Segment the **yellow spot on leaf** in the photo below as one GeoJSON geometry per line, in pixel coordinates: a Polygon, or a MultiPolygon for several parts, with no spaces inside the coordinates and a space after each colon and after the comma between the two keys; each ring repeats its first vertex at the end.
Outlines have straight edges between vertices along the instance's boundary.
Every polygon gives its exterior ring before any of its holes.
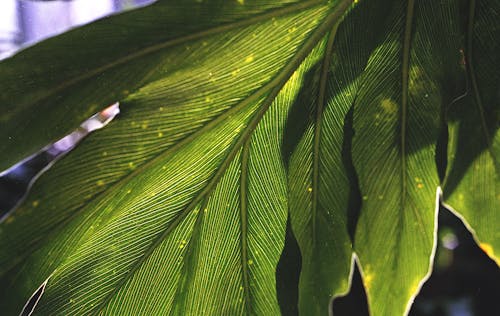
{"type": "Polygon", "coordinates": [[[417,186],[418,189],[421,189],[425,186],[421,183],[418,183],[417,186]]]}
{"type": "Polygon", "coordinates": [[[240,71],[240,69],[237,69],[231,72],[232,77],[233,76],[236,76],[240,71]]]}
{"type": "Polygon", "coordinates": [[[421,95],[426,90],[426,86],[425,82],[427,82],[424,77],[424,74],[423,69],[417,66],[412,66],[409,71],[409,82],[408,82],[410,90],[410,93],[421,95]]]}
{"type": "Polygon", "coordinates": [[[179,248],[182,249],[184,248],[187,243],[187,241],[185,240],[181,240],[179,243],[179,248]]]}
{"type": "Polygon", "coordinates": [[[205,102],[209,103],[213,101],[212,100],[208,95],[205,99],[205,102]]]}
{"type": "Polygon", "coordinates": [[[375,274],[372,271],[371,265],[369,264],[367,264],[367,265],[363,267],[363,271],[362,276],[364,286],[367,291],[371,288],[375,274]]]}
{"type": "Polygon", "coordinates": [[[309,192],[312,192],[313,191],[312,187],[310,187],[306,190],[309,192]]]}
{"type": "Polygon", "coordinates": [[[162,137],[163,135],[163,133],[162,132],[158,132],[158,137],[162,137]]]}
{"type": "Polygon", "coordinates": [[[383,99],[380,104],[381,108],[383,109],[385,113],[390,114],[395,114],[397,111],[398,106],[397,105],[393,100],[389,99],[383,99]]]}
{"type": "Polygon", "coordinates": [[[244,4],[244,0],[237,0],[238,3],[242,5],[244,4]]]}
{"type": "Polygon", "coordinates": [[[253,55],[249,55],[251,56],[247,56],[245,59],[245,62],[248,63],[252,62],[254,60],[254,56],[253,55]]]}
{"type": "Polygon", "coordinates": [[[417,292],[418,292],[420,285],[420,283],[418,279],[416,280],[415,280],[410,288],[410,292],[408,292],[412,295],[417,292]]]}
{"type": "Polygon", "coordinates": [[[35,207],[37,207],[39,204],[39,200],[36,200],[32,202],[32,206],[35,207]]]}
{"type": "Polygon", "coordinates": [[[364,278],[364,283],[365,287],[367,290],[368,292],[371,287],[373,281],[374,275],[371,273],[365,273],[364,278]]]}
{"type": "Polygon", "coordinates": [[[489,257],[494,258],[494,252],[493,248],[490,244],[486,243],[480,243],[479,245],[480,247],[489,257]]]}
{"type": "Polygon", "coordinates": [[[253,260],[251,259],[250,259],[247,261],[248,265],[252,265],[253,264],[253,260]]]}
{"type": "Polygon", "coordinates": [[[97,186],[103,186],[104,185],[104,181],[103,180],[99,180],[96,182],[97,186]]]}
{"type": "Polygon", "coordinates": [[[128,165],[128,166],[130,169],[134,169],[135,167],[134,163],[133,162],[129,162],[128,165]]]}

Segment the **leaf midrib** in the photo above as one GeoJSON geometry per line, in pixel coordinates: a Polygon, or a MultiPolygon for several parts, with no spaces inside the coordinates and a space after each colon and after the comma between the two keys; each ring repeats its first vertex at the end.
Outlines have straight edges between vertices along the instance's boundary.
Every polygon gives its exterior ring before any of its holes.
{"type": "Polygon", "coordinates": [[[261,107],[254,116],[224,160],[221,165],[207,185],[177,216],[169,225],[167,229],[155,240],[144,254],[129,271],[129,272],[103,300],[96,310],[96,314],[102,311],[108,303],[128,280],[130,279],[157,247],[168,235],[172,231],[179,225],[189,212],[193,210],[200,201],[211,193],[233,159],[243,145],[249,138],[266,112],[274,100],[288,80],[329,29],[334,26],[337,21],[349,7],[353,0],[341,0],[331,13],[324,19],[324,23],[319,25],[310,35],[287,66],[285,66],[278,76],[269,83],[275,85],[271,92],[262,103],[261,107]]]}
{"type": "MultiPolygon", "coordinates": [[[[401,123],[400,139],[401,171],[400,177],[401,185],[401,191],[400,198],[401,208],[399,212],[398,220],[399,224],[395,227],[397,236],[394,240],[398,241],[402,239],[404,223],[405,211],[407,203],[407,196],[408,192],[407,183],[407,142],[407,124],[408,106],[409,84],[409,72],[411,45],[415,5],[415,0],[408,0],[406,14],[404,30],[402,57],[401,77],[402,81],[402,94],[401,117],[400,115],[401,123]]],[[[422,232],[427,236],[427,231],[424,226],[418,210],[411,206],[410,208],[421,227],[423,227],[422,232]]],[[[401,258],[396,256],[396,260],[393,262],[394,267],[399,266],[401,258]]],[[[403,245],[398,242],[399,249],[403,245]]]]}
{"type": "Polygon", "coordinates": [[[248,163],[250,152],[249,148],[250,146],[250,139],[245,142],[243,146],[240,170],[240,209],[241,231],[241,254],[242,274],[244,302],[246,313],[251,315],[252,309],[250,295],[249,270],[248,261],[248,199],[247,195],[248,183],[248,163]]]}
{"type": "MultiPolygon", "coordinates": [[[[257,101],[280,82],[283,78],[283,70],[276,77],[243,100],[236,105],[226,110],[221,114],[198,129],[176,143],[172,146],[167,148],[148,160],[148,161],[138,166],[129,173],[125,174],[114,182],[107,188],[88,199],[69,216],[54,227],[56,228],[68,223],[78,215],[80,210],[84,209],[88,204],[102,196],[120,190],[120,186],[136,176],[140,174],[151,166],[164,159],[164,157],[174,152],[188,143],[194,140],[197,136],[214,127],[225,120],[236,112],[241,110],[250,104],[257,101]]],[[[35,249],[35,242],[34,244],[30,249],[35,249]]],[[[7,271],[12,267],[8,267],[5,271],[7,271]]],[[[288,70],[291,68],[289,63],[288,70]]]]}
{"type": "Polygon", "coordinates": [[[312,213],[311,217],[312,221],[312,244],[314,248],[316,244],[316,231],[317,213],[319,194],[319,171],[320,153],[321,133],[326,94],[326,85],[333,51],[333,47],[337,30],[340,23],[336,23],[333,27],[328,38],[324,55],[319,85],[318,99],[315,125],[313,149],[313,173],[311,189],[312,187],[312,213]]]}
{"type": "MultiPolygon", "coordinates": [[[[64,81],[52,89],[49,89],[43,94],[26,102],[16,104],[14,111],[19,112],[28,107],[32,106],[41,101],[49,98],[68,88],[76,85],[81,82],[91,78],[113,68],[156,52],[162,49],[182,44],[191,41],[233,30],[242,27],[274,18],[293,13],[310,8],[325,2],[320,0],[310,0],[305,2],[295,3],[283,8],[273,10],[253,16],[249,18],[211,28],[191,34],[168,40],[141,49],[141,50],[128,54],[123,57],[90,70],[72,79],[64,81]]],[[[148,80],[145,77],[143,81],[148,80]]],[[[152,74],[150,71],[149,76],[152,74]]]]}
{"type": "MultiPolygon", "coordinates": [[[[284,73],[289,72],[295,63],[291,61],[288,65],[284,67],[281,73],[280,73],[273,79],[255,92],[239,103],[221,114],[188,136],[182,139],[171,147],[167,148],[153,157],[143,164],[134,169],[134,170],[118,179],[107,188],[85,201],[83,205],[78,208],[68,217],[60,222],[55,228],[59,227],[68,223],[78,215],[80,210],[85,208],[88,204],[102,196],[115,190],[119,190],[121,185],[133,178],[171,153],[177,150],[186,144],[194,140],[200,134],[212,128],[233,115],[234,113],[239,111],[250,104],[257,101],[269,91],[283,81],[284,73]]],[[[304,6],[294,6],[294,9],[299,10],[304,6]]],[[[313,0],[315,1],[308,1],[309,4],[322,1],[313,0]]],[[[283,14],[292,12],[294,11],[289,10],[283,14]]],[[[29,249],[35,249],[35,245],[34,245],[29,249]]],[[[7,271],[12,267],[8,267],[5,271],[7,271]]],[[[286,9],[291,9],[291,7],[287,7],[286,9]]]]}
{"type": "Polygon", "coordinates": [[[229,164],[239,150],[241,146],[249,137],[271,104],[282,88],[291,76],[324,35],[344,13],[350,5],[353,0],[342,0],[328,16],[324,18],[324,22],[317,27],[311,34],[290,61],[273,80],[243,101],[204,126],[196,132],[192,134],[136,169],[128,175],[115,182],[110,188],[96,195],[94,199],[117,188],[126,181],[156,162],[193,139],[201,132],[221,122],[232,113],[241,109],[252,102],[257,100],[263,95],[271,89],[272,90],[248,125],[230,151],[217,171],[207,185],[175,219],[171,222],[169,226],[152,244],[144,254],[131,269],[130,271],[102,301],[96,310],[96,314],[103,309],[111,299],[146,260],[162,241],[185,217],[204,197],[211,193],[218,181],[225,172],[229,164]]]}
{"type": "Polygon", "coordinates": [[[409,83],[409,69],[410,57],[411,39],[414,8],[415,0],[408,0],[405,25],[403,44],[402,71],[402,95],[401,118],[401,137],[400,141],[401,155],[401,181],[402,189],[401,200],[402,208],[404,208],[406,204],[407,185],[406,164],[406,139],[407,117],[409,83]]]}
{"type": "MultiPolygon", "coordinates": [[[[396,232],[397,236],[395,240],[402,240],[403,229],[398,229],[397,227],[404,227],[404,217],[406,214],[407,196],[408,192],[407,183],[407,143],[407,124],[408,106],[409,84],[409,72],[411,45],[415,5],[415,0],[408,0],[405,24],[403,43],[402,72],[402,89],[401,124],[401,141],[400,145],[401,151],[401,173],[400,177],[401,185],[401,195],[400,193],[401,209],[398,218],[399,223],[396,228],[396,232]]],[[[427,236],[427,231],[418,210],[414,207],[410,207],[419,225],[422,229],[421,232],[427,236]]],[[[401,258],[397,257],[394,266],[399,266],[401,258]]],[[[402,247],[402,243],[396,243],[401,247],[402,247]]]]}
{"type": "Polygon", "coordinates": [[[483,133],[486,140],[487,149],[495,166],[499,165],[498,164],[497,159],[491,147],[492,143],[492,138],[488,130],[488,126],[486,122],[485,111],[479,91],[475,70],[473,64],[473,47],[474,27],[476,4],[476,0],[470,0],[469,5],[469,13],[467,31],[467,42],[466,63],[467,71],[472,87],[474,100],[480,117],[481,127],[483,133]]]}
{"type": "MultiPolygon", "coordinates": [[[[181,278],[184,277],[184,279],[180,279],[181,281],[177,281],[177,288],[173,298],[172,302],[179,302],[181,298],[183,300],[187,299],[183,296],[185,290],[185,286],[187,282],[187,280],[192,278],[194,274],[191,270],[196,262],[193,261],[198,259],[196,258],[198,249],[196,248],[201,241],[200,238],[203,223],[205,215],[205,210],[208,204],[208,199],[204,199],[201,203],[199,209],[192,231],[189,241],[185,248],[185,253],[182,257],[183,264],[181,274],[181,278]],[[178,283],[182,281],[182,285],[178,283]]],[[[175,306],[173,305],[168,315],[175,315],[175,306]]]]}

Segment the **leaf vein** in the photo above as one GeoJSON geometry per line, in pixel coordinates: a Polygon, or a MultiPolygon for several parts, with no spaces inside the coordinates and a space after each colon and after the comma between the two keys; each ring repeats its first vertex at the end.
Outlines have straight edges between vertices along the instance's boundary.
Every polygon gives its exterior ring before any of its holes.
{"type": "Polygon", "coordinates": [[[475,72],[473,64],[473,33],[475,16],[476,4],[475,0],[470,0],[469,5],[469,13],[467,31],[467,39],[466,64],[468,76],[472,87],[472,91],[480,118],[481,126],[483,132],[485,137],[488,150],[493,161],[494,165],[498,165],[496,157],[491,147],[492,142],[491,138],[486,121],[484,108],[480,94],[475,72]]]}
{"type": "Polygon", "coordinates": [[[242,153],[240,180],[240,209],[241,231],[241,256],[243,283],[244,297],[245,307],[247,314],[251,314],[250,293],[249,275],[248,258],[248,199],[247,195],[248,185],[248,165],[250,141],[248,139],[243,146],[242,153]]]}
{"type": "Polygon", "coordinates": [[[164,232],[159,235],[151,245],[133,266],[125,277],[119,281],[116,287],[104,298],[99,306],[96,310],[97,315],[103,309],[111,299],[134,274],[170,232],[174,230],[182,221],[196,206],[201,200],[211,194],[228,167],[243,145],[247,141],[270,106],[283,87],[298,67],[331,27],[333,27],[338,20],[350,6],[352,0],[342,0],[325,19],[324,23],[317,27],[300,48],[290,62],[281,72],[276,78],[272,80],[269,84],[275,86],[262,103],[261,107],[256,113],[224,159],[220,166],[204,189],[181,211],[169,225],[164,232]]]}
{"type": "Polygon", "coordinates": [[[319,173],[320,151],[321,133],[326,94],[326,88],[333,49],[333,45],[335,40],[335,36],[340,23],[336,23],[333,27],[329,34],[325,52],[324,55],[319,85],[319,89],[317,106],[314,137],[313,152],[313,167],[312,190],[312,239],[313,247],[316,243],[316,224],[318,203],[319,183],[319,173]]]}
{"type": "Polygon", "coordinates": [[[209,36],[218,34],[256,23],[269,20],[269,19],[300,11],[320,4],[324,1],[315,0],[311,0],[279,9],[274,10],[243,20],[215,27],[195,33],[168,40],[164,42],[147,47],[89,71],[74,78],[65,81],[52,89],[48,90],[37,98],[30,99],[30,102],[22,103],[17,105],[16,109],[20,110],[55,95],[66,88],[73,86],[83,81],[91,78],[103,72],[144,56],[154,53],[162,49],[182,44],[186,42],[200,39],[209,36]]]}

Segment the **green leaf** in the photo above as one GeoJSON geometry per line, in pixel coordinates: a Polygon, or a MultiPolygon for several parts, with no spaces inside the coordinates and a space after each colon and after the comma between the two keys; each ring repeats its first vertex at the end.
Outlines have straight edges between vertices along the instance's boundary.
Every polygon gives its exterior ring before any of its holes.
{"type": "MultiPolygon", "coordinates": [[[[35,310],[38,314],[141,313],[157,315],[159,311],[175,314],[279,314],[275,290],[275,270],[283,245],[287,215],[286,177],[280,151],[286,114],[298,92],[310,62],[304,60],[351,4],[349,0],[336,5],[307,2],[259,15],[254,19],[217,32],[205,31],[202,36],[189,37],[176,46],[160,45],[159,56],[134,56],[122,67],[138,67],[136,63],[157,63],[147,81],[139,76],[131,79],[142,87],[121,102],[121,115],[104,130],[89,137],[74,151],[55,165],[34,187],[29,197],[17,211],[2,224],[0,266],[6,285],[2,303],[5,310],[18,312],[32,292],[48,278],[46,289],[35,310]]],[[[82,89],[68,85],[66,93],[77,96],[82,89]]],[[[117,80],[107,78],[107,86],[117,80]]],[[[144,19],[151,13],[145,10],[144,19]]]]}
{"type": "Polygon", "coordinates": [[[277,300],[276,269],[283,249],[288,216],[302,255],[298,308],[301,315],[326,315],[331,299],[348,292],[354,257],[361,270],[371,315],[405,315],[432,268],[436,239],[439,181],[435,159],[441,133],[447,122],[450,133],[449,162],[443,196],[471,225],[484,249],[497,249],[498,203],[498,105],[497,40],[499,31],[498,6],[487,2],[472,6],[464,70],[460,52],[464,35],[462,1],[349,1],[267,1],[164,1],[149,7],[105,19],[29,48],[0,64],[0,170],[7,167],[77,127],[82,120],[111,103],[120,102],[121,114],[104,129],[92,134],[39,179],[24,202],[0,226],[0,310],[16,315],[42,283],[43,292],[33,311],[40,315],[136,314],[209,315],[275,315],[286,309],[277,300]],[[468,77],[470,95],[454,103],[462,91],[463,78],[468,77]]]}
{"type": "Polygon", "coordinates": [[[258,0],[241,4],[237,1],[189,1],[160,1],[148,7],[107,18],[48,40],[22,52],[2,63],[0,74],[0,103],[2,107],[0,114],[0,170],[4,170],[23,158],[36,152],[48,143],[56,140],[68,133],[84,120],[107,105],[122,99],[140,88],[165,76],[166,71],[171,74],[201,62],[199,53],[203,50],[209,56],[215,57],[218,52],[213,43],[204,47],[204,39],[220,36],[218,41],[228,41],[232,31],[251,25],[257,25],[270,19],[313,7],[324,2],[320,0],[303,1],[291,0],[276,1],[258,0]]]}
{"type": "Polygon", "coordinates": [[[357,209],[359,195],[350,163],[350,137],[347,132],[352,126],[352,122],[344,122],[360,88],[362,75],[370,54],[378,43],[379,26],[366,30],[366,21],[375,21],[385,15],[385,9],[372,2],[365,2],[350,12],[338,28],[334,28],[324,40],[323,59],[311,73],[306,92],[298,101],[296,114],[290,116],[290,130],[295,129],[302,124],[303,134],[295,147],[289,166],[290,206],[293,227],[302,252],[302,267],[300,283],[300,312],[304,315],[328,315],[329,301],[334,297],[346,294],[349,289],[353,255],[351,239],[349,235],[350,210],[357,209]],[[306,122],[303,117],[310,117],[306,122]],[[354,48],[351,43],[357,43],[354,48]]]}
{"type": "Polygon", "coordinates": [[[500,61],[498,57],[500,30],[500,3],[496,1],[470,1],[465,54],[465,65],[467,69],[468,90],[466,95],[450,108],[449,119],[449,166],[444,184],[444,201],[465,223],[482,249],[500,265],[500,233],[498,229],[500,199],[500,92],[500,61]]]}
{"type": "Polygon", "coordinates": [[[372,315],[403,315],[407,313],[416,294],[431,271],[436,241],[436,222],[438,207],[436,192],[439,180],[435,164],[435,145],[439,134],[441,107],[451,103],[455,95],[450,87],[456,81],[459,57],[457,33],[460,27],[457,4],[453,1],[430,2],[414,1],[393,1],[391,6],[385,6],[386,17],[376,21],[385,25],[383,39],[371,56],[363,76],[363,84],[356,98],[354,106],[354,117],[353,162],[358,173],[362,200],[362,207],[355,237],[355,250],[358,256],[370,310],[372,315]]]}

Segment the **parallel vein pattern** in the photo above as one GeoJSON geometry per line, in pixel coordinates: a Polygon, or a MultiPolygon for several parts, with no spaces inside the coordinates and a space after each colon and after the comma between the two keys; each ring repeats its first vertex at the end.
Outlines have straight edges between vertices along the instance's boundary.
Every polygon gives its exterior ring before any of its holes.
{"type": "Polygon", "coordinates": [[[500,61],[498,55],[500,45],[496,39],[500,36],[500,4],[496,1],[470,1],[468,26],[465,47],[465,69],[467,73],[467,95],[450,108],[448,124],[449,128],[448,168],[444,184],[444,201],[451,210],[462,219],[480,246],[496,263],[500,265],[500,233],[497,226],[500,221],[499,207],[500,203],[500,102],[498,95],[500,84],[500,61]]]}
{"type": "Polygon", "coordinates": [[[189,45],[158,51],[156,68],[142,88],[122,102],[122,117],[102,133],[96,134],[47,174],[45,186],[40,182],[29,199],[5,225],[2,271],[6,272],[27,257],[22,267],[4,277],[19,293],[11,291],[15,299],[5,301],[6,308],[15,311],[22,299],[42,277],[53,274],[35,313],[42,314],[128,313],[139,308],[150,314],[167,311],[173,314],[275,314],[279,312],[275,294],[274,271],[282,248],[286,217],[286,179],[280,157],[280,146],[286,112],[300,87],[293,79],[281,90],[291,76],[303,77],[304,70],[296,71],[306,57],[347,8],[351,1],[344,1],[338,8],[325,5],[190,42],[189,45]],[[248,172],[247,205],[240,205],[237,191],[241,157],[240,148],[247,141],[249,156],[244,165],[248,172]],[[19,229],[35,222],[34,214],[43,215],[48,217],[35,236],[33,230],[19,229]],[[73,180],[74,188],[55,188],[54,176],[73,180]],[[216,303],[205,303],[208,298],[199,288],[211,289],[221,294],[216,303]],[[241,236],[241,216],[231,217],[240,209],[247,214],[247,236],[241,236]],[[260,39],[262,43],[283,42],[280,49],[270,51],[270,43],[256,48],[248,44],[260,39]],[[143,280],[158,274],[165,278],[153,282],[158,288],[143,280]],[[158,265],[158,256],[167,259],[172,270],[158,265]],[[146,300],[162,296],[161,304],[146,305],[146,300]],[[235,227],[236,236],[224,233],[228,226],[235,227]],[[139,307],[134,297],[148,296],[139,307]],[[242,264],[242,248],[246,248],[246,263],[242,264]],[[74,171],[80,161],[85,161],[80,170],[74,171]],[[86,192],[82,192],[82,183],[87,183],[86,192]],[[100,158],[78,160],[84,156],[100,158]],[[48,238],[42,231],[52,231],[48,238]],[[170,64],[179,66],[169,71],[170,64]],[[72,191],[74,199],[66,199],[72,191]],[[13,258],[8,251],[19,254],[13,258]],[[49,199],[48,192],[58,201],[49,199]],[[133,142],[140,135],[141,141],[133,142]],[[242,291],[246,286],[245,298],[242,291]]]}
{"type": "Polygon", "coordinates": [[[299,122],[306,117],[310,118],[302,126],[303,131],[289,162],[289,202],[293,229],[299,243],[302,255],[302,268],[300,280],[299,311],[305,315],[323,315],[327,313],[330,300],[334,297],[345,294],[349,288],[351,268],[352,244],[348,232],[348,210],[355,207],[356,192],[352,170],[346,163],[349,157],[348,150],[350,139],[346,117],[355,99],[356,92],[360,87],[360,79],[371,51],[376,45],[376,27],[367,29],[364,24],[370,20],[377,7],[367,3],[361,3],[346,16],[341,24],[334,27],[324,39],[321,48],[322,58],[315,62],[305,86],[300,105],[305,109],[297,110],[290,125],[296,127],[294,119],[299,122]],[[353,42],[360,45],[353,48],[353,42]]]}
{"type": "Polygon", "coordinates": [[[43,283],[43,293],[33,313],[39,315],[279,315],[275,274],[283,248],[288,217],[302,257],[298,304],[300,315],[327,315],[331,299],[348,292],[354,257],[358,260],[372,315],[405,315],[432,267],[436,240],[437,191],[439,180],[435,162],[437,138],[446,121],[449,130],[448,165],[443,183],[445,200],[464,221],[482,247],[497,263],[500,238],[498,230],[500,132],[499,67],[500,5],[496,0],[470,1],[466,42],[462,38],[463,9],[457,1],[388,1],[258,0],[232,1],[159,0],[153,6],[106,19],[37,45],[0,64],[0,166],[2,170],[60,136],[106,105],[120,100],[122,114],[106,128],[88,138],[39,180],[24,203],[0,227],[0,311],[17,315],[33,292],[43,283]],[[467,78],[467,96],[456,98],[463,91],[462,78],[467,78]]]}
{"type": "Polygon", "coordinates": [[[151,6],[99,21],[49,40],[21,53],[2,63],[0,71],[0,103],[2,107],[0,114],[0,170],[4,170],[23,158],[35,152],[50,142],[60,138],[101,108],[122,99],[160,76],[164,76],[165,68],[158,65],[167,61],[170,73],[193,64],[193,60],[179,57],[186,54],[183,49],[196,49],[191,43],[248,26],[254,25],[292,13],[309,9],[322,4],[321,0],[302,1],[292,0],[275,1],[261,0],[249,1],[242,5],[235,1],[167,1],[161,0],[151,6]],[[63,54],[53,54],[53,46],[62,47],[72,47],[63,54]],[[165,58],[165,51],[171,51],[171,58],[165,58]],[[43,118],[54,122],[49,127],[43,118]],[[30,76],[25,79],[24,74],[30,76]]]}
{"type": "Polygon", "coordinates": [[[406,315],[415,296],[431,271],[435,246],[436,215],[438,210],[436,204],[436,191],[439,182],[435,162],[435,145],[439,134],[441,107],[449,105],[455,96],[453,89],[446,89],[456,78],[458,39],[449,35],[458,33],[459,26],[458,9],[453,1],[437,2],[392,1],[390,13],[386,15],[381,42],[373,52],[363,76],[363,88],[359,90],[354,107],[353,161],[358,175],[362,197],[362,207],[355,237],[355,246],[372,315],[406,315]],[[449,56],[451,63],[444,63],[434,57],[439,54],[449,56]]]}

